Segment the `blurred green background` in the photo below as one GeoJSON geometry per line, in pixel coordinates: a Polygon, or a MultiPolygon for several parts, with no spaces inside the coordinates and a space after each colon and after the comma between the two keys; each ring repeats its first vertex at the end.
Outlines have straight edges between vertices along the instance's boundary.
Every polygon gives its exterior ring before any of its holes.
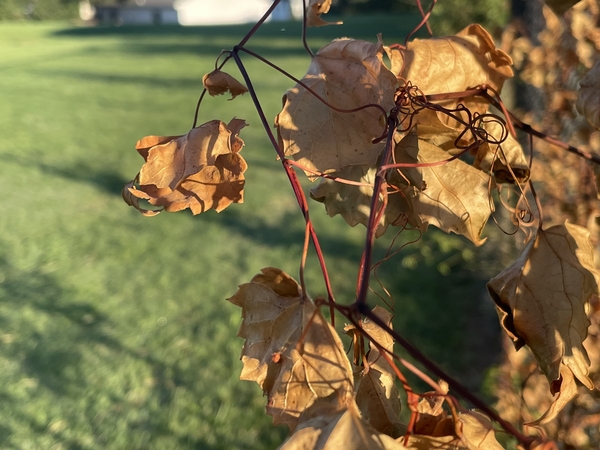
{"type": "MultiPolygon", "coordinates": [[[[119,190],[136,175],[143,161],[133,147],[141,136],[185,134],[191,125],[203,74],[211,70],[221,49],[230,48],[247,32],[249,26],[84,28],[57,22],[0,22],[0,187],[3,193],[0,220],[0,449],[275,449],[287,432],[271,425],[264,411],[265,400],[256,384],[238,381],[242,340],[236,337],[241,311],[224,300],[264,266],[278,266],[296,277],[304,235],[302,218],[248,95],[229,102],[223,97],[205,99],[199,121],[240,117],[252,124],[240,134],[247,144],[242,153],[248,162],[245,204],[195,217],[187,212],[145,218],[122,202],[119,190]]],[[[380,267],[379,276],[396,300],[395,328],[455,375],[476,389],[499,349],[494,313],[483,292],[484,279],[499,268],[493,243],[476,250],[460,238],[434,232],[380,267]]],[[[352,303],[365,229],[349,228],[339,217],[328,219],[321,204],[313,204],[312,216],[323,245],[338,302],[352,303]]],[[[346,16],[344,26],[310,30],[310,43],[316,49],[338,35],[372,40],[382,31],[386,43],[401,42],[417,21],[415,15],[395,15],[346,16]]],[[[270,23],[250,41],[249,47],[301,78],[310,62],[299,40],[299,23],[270,23]]],[[[244,58],[268,117],[273,118],[280,109],[282,94],[294,83],[255,60],[244,58]]],[[[306,280],[313,296],[325,293],[316,262],[311,256],[306,280]]],[[[382,257],[391,243],[392,236],[380,239],[375,259],[382,257]]],[[[403,233],[396,246],[415,238],[403,233]]],[[[227,70],[239,78],[237,69],[229,65],[227,70]]]]}

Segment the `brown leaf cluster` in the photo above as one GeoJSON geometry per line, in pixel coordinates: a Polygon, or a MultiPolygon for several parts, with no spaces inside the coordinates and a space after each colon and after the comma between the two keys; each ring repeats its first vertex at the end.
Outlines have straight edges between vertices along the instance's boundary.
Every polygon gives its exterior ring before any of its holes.
{"type": "MultiPolygon", "coordinates": [[[[284,95],[283,108],[275,120],[280,144],[285,154],[294,158],[312,181],[321,174],[329,174],[311,193],[312,198],[323,203],[330,217],[340,213],[350,226],[367,225],[371,211],[373,188],[385,143],[378,140],[385,130],[385,118],[381,111],[391,111],[396,93],[412,84],[425,93],[454,92],[485,85],[500,91],[506,78],[512,76],[511,58],[495,45],[490,35],[480,25],[471,25],[456,35],[439,39],[414,40],[406,49],[384,47],[380,37],[376,44],[349,39],[336,40],[319,51],[304,78],[284,95]],[[391,69],[386,68],[382,58],[384,49],[391,61],[391,69]]],[[[405,167],[387,172],[384,190],[377,193],[385,209],[380,215],[375,236],[381,236],[389,226],[410,227],[424,231],[428,225],[463,235],[478,245],[484,242],[480,235],[493,209],[489,195],[496,182],[524,183],[529,178],[529,167],[519,143],[507,134],[501,122],[475,123],[473,114],[458,121],[439,111],[425,108],[408,114],[414,118],[400,117],[402,123],[413,123],[412,129],[394,135],[394,164],[425,165],[420,168],[405,167]],[[472,165],[458,159],[448,161],[468,145],[475,159],[472,165]]],[[[440,102],[439,106],[454,107],[460,102],[477,114],[485,113],[489,105],[481,99],[471,98],[440,102]]]]}
{"type": "MultiPolygon", "coordinates": [[[[248,283],[242,285],[229,301],[242,308],[242,321],[239,334],[245,341],[242,352],[243,369],[240,378],[257,382],[267,397],[267,413],[273,417],[275,423],[286,423],[293,432],[280,448],[287,450],[312,449],[359,449],[386,450],[409,449],[413,450],[438,449],[500,450],[489,419],[474,410],[449,414],[443,407],[446,396],[439,393],[426,393],[417,408],[418,419],[412,432],[406,434],[407,426],[399,420],[400,396],[395,383],[395,368],[389,363],[395,341],[385,330],[367,318],[360,322],[360,329],[346,325],[345,332],[353,337],[355,354],[354,369],[334,328],[327,322],[318,309],[289,275],[276,268],[265,268],[248,283]],[[370,338],[367,354],[362,346],[363,334],[370,338]]],[[[371,313],[391,327],[391,314],[383,308],[375,307],[371,313]]]]}
{"type": "Polygon", "coordinates": [[[163,210],[174,212],[189,208],[194,215],[213,209],[220,212],[232,203],[243,203],[244,174],[248,165],[239,153],[243,146],[243,142],[238,136],[241,129],[246,126],[245,120],[233,119],[227,124],[215,119],[191,130],[188,134],[181,136],[147,136],[137,142],[136,149],[144,159],[145,163],[136,178],[123,188],[123,197],[126,202],[148,216],[154,215],[163,210]],[[149,210],[140,207],[139,200],[144,200],[161,209],[149,210]]]}

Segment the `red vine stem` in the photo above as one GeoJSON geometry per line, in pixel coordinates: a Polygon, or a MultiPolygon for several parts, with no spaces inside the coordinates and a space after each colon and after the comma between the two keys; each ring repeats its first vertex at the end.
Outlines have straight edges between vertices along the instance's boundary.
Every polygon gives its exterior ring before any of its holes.
{"type": "Polygon", "coordinates": [[[396,342],[400,345],[414,358],[422,364],[426,369],[447,382],[451,391],[455,392],[460,396],[468,401],[474,406],[479,409],[491,419],[498,423],[506,432],[512,435],[522,444],[528,449],[534,439],[524,435],[511,424],[507,421],[501,418],[496,412],[459,382],[445,372],[428,358],[412,344],[392,329],[382,320],[377,315],[373,313],[365,303],[356,302],[354,306],[356,307],[359,313],[367,317],[393,337],[396,342]]]}
{"type": "Polygon", "coordinates": [[[322,250],[315,230],[309,216],[309,209],[308,204],[299,180],[296,173],[288,163],[270,127],[255,90],[249,75],[238,53],[240,48],[236,46],[230,54],[236,63],[245,82],[264,129],[271,143],[281,160],[282,165],[284,169],[292,188],[299,206],[306,222],[321,269],[325,285],[330,306],[332,325],[334,325],[334,310],[333,306],[335,300],[322,250]]]}

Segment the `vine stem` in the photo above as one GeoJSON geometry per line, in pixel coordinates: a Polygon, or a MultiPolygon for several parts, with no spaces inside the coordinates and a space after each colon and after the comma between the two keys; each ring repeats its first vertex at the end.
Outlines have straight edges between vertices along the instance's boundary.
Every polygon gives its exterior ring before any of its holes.
{"type": "MultiPolygon", "coordinates": [[[[367,317],[386,332],[392,336],[396,342],[404,348],[414,359],[418,361],[429,371],[447,382],[451,391],[456,393],[484,413],[491,419],[498,423],[506,432],[512,435],[522,444],[527,448],[532,444],[535,438],[525,436],[507,421],[501,418],[493,409],[471,392],[459,382],[446,373],[412,344],[392,329],[382,320],[377,315],[372,312],[366,304],[357,302],[355,306],[360,314],[367,317]]],[[[395,354],[393,358],[398,358],[395,354]]]]}
{"type": "Polygon", "coordinates": [[[240,49],[239,45],[232,49],[231,55],[235,62],[245,82],[264,129],[272,145],[280,159],[306,223],[307,230],[310,235],[321,269],[329,301],[332,324],[335,325],[334,306],[335,300],[328,272],[319,240],[309,215],[309,209],[307,200],[296,173],[292,167],[288,162],[273,133],[270,127],[249,75],[238,53],[240,49]]]}

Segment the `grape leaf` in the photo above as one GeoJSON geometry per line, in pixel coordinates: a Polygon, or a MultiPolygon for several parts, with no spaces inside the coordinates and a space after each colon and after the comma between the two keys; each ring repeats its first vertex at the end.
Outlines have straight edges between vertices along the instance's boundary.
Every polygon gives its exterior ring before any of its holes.
{"type": "Polygon", "coordinates": [[[242,352],[243,369],[240,378],[257,382],[268,397],[267,413],[272,416],[275,424],[285,423],[293,430],[301,420],[308,420],[323,404],[341,409],[346,406],[353,391],[353,379],[352,370],[339,337],[311,300],[302,293],[297,283],[288,275],[276,268],[266,268],[249,283],[241,285],[235,295],[227,300],[242,308],[243,320],[238,335],[246,339],[242,352]]]}
{"type": "MultiPolygon", "coordinates": [[[[397,438],[405,428],[400,422],[399,417],[401,406],[399,393],[395,383],[395,373],[390,365],[371,340],[364,369],[359,375],[356,391],[356,402],[365,420],[378,431],[397,438]]],[[[389,352],[393,352],[394,341],[392,337],[380,327],[366,317],[362,324],[363,330],[376,342],[389,352]]],[[[391,327],[392,314],[380,306],[376,306],[371,312],[391,327]]]]}
{"type": "Polygon", "coordinates": [[[470,450],[503,450],[503,448],[496,439],[492,423],[488,417],[477,411],[473,410],[465,413],[458,413],[457,433],[460,437],[463,444],[470,450]]]}
{"type": "MultiPolygon", "coordinates": [[[[349,165],[365,165],[374,166],[384,147],[384,143],[372,144],[373,139],[380,137],[385,129],[385,118],[381,110],[372,107],[349,113],[339,112],[330,108],[301,85],[297,85],[284,95],[283,108],[276,119],[280,144],[285,154],[292,157],[307,169],[306,174],[312,179],[316,178],[310,170],[325,173],[336,172],[349,165]]],[[[349,110],[371,104],[381,105],[388,112],[394,105],[393,98],[397,79],[382,63],[383,46],[380,37],[378,43],[347,39],[335,40],[321,49],[314,57],[307,73],[301,81],[319,96],[335,108],[349,110]]]]}
{"type": "Polygon", "coordinates": [[[316,27],[330,25],[335,25],[342,24],[342,22],[330,22],[324,21],[321,17],[321,15],[326,13],[329,11],[332,1],[333,0],[310,0],[310,1],[307,7],[306,24],[309,27],[316,27]]]}
{"type": "Polygon", "coordinates": [[[301,423],[296,430],[278,449],[283,450],[394,450],[406,449],[403,445],[387,435],[378,433],[373,429],[362,419],[355,405],[352,405],[341,413],[319,416],[301,423]]]}
{"type": "Polygon", "coordinates": [[[230,92],[232,96],[230,100],[234,99],[237,96],[248,92],[247,88],[233,77],[227,73],[220,70],[216,70],[204,75],[202,81],[203,85],[207,89],[209,94],[213,96],[224,94],[226,92],[230,92]]]}
{"type": "MultiPolygon", "coordinates": [[[[476,245],[482,245],[486,240],[479,237],[492,211],[488,191],[491,181],[490,176],[457,159],[441,165],[420,168],[425,188],[421,190],[414,186],[409,186],[404,192],[412,209],[412,216],[408,222],[417,224],[424,232],[429,224],[443,230],[448,233],[452,232],[465,236],[476,245]]],[[[418,151],[417,158],[419,163],[433,163],[446,160],[450,157],[447,152],[425,141],[418,140],[418,151]]],[[[402,146],[396,148],[396,159],[400,158],[399,154],[403,151],[407,152],[414,151],[414,141],[408,141],[404,150],[402,146]]]]}
{"type": "Polygon", "coordinates": [[[584,228],[567,222],[538,232],[536,239],[530,241],[515,262],[487,284],[488,290],[497,307],[502,325],[517,349],[525,345],[530,347],[550,385],[552,394],[560,393],[549,413],[545,414],[544,421],[550,420],[559,410],[557,401],[564,405],[564,400],[573,387],[568,373],[563,366],[569,369],[575,377],[589,389],[593,389],[593,384],[588,376],[589,360],[583,344],[589,324],[586,311],[591,297],[598,294],[598,276],[593,263],[593,248],[589,241],[589,232],[584,228]]]}
{"type": "Polygon", "coordinates": [[[187,135],[163,137],[157,136],[148,136],[137,142],[136,149],[146,161],[136,179],[138,188],[131,182],[123,189],[123,197],[126,202],[146,215],[154,215],[161,210],[149,211],[139,207],[139,199],[147,200],[151,204],[173,213],[189,207],[195,215],[210,209],[220,212],[232,203],[243,203],[244,172],[248,169],[246,162],[238,153],[243,146],[243,142],[237,135],[246,124],[244,120],[233,119],[226,126],[222,121],[214,120],[191,130],[187,135]]]}
{"type": "MultiPolygon", "coordinates": [[[[512,60],[508,54],[497,48],[490,34],[480,24],[472,24],[453,36],[428,39],[416,39],[410,42],[406,48],[385,48],[391,62],[391,71],[400,79],[417,87],[425,94],[431,94],[459,92],[485,84],[500,92],[505,80],[513,75],[512,60]]],[[[437,103],[452,110],[460,103],[464,105],[473,113],[477,112],[481,114],[487,111],[489,105],[485,99],[473,97],[439,102],[437,103]]],[[[461,124],[443,113],[438,113],[428,110],[424,110],[416,115],[416,122],[424,124],[432,120],[426,116],[437,114],[441,122],[453,128],[461,128],[461,124]]],[[[469,120],[465,114],[459,114],[464,121],[469,120]]]]}
{"type": "Polygon", "coordinates": [[[581,81],[576,104],[577,110],[588,119],[589,122],[595,127],[600,129],[600,60],[597,60],[594,65],[581,81]]]}

